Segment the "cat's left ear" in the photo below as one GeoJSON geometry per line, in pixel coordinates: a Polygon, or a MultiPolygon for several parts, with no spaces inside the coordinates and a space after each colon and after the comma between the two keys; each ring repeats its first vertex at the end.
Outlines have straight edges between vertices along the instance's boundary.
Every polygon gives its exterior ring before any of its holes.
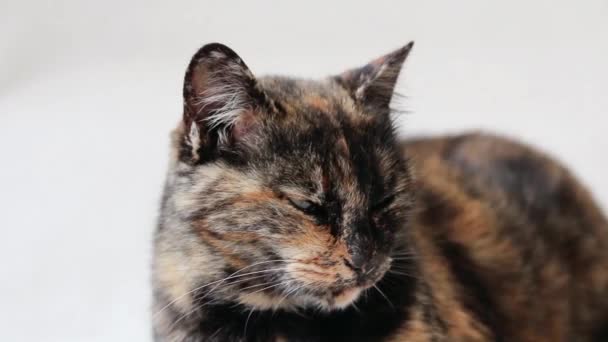
{"type": "Polygon", "coordinates": [[[276,112],[276,108],[273,102],[260,87],[253,74],[239,56],[232,50],[226,46],[218,43],[212,43],[204,46],[194,55],[189,65],[185,76],[183,92],[184,100],[184,112],[183,116],[184,130],[184,144],[182,159],[194,162],[215,157],[221,151],[235,151],[238,146],[245,146],[254,139],[254,132],[259,125],[263,115],[276,112]]]}
{"type": "Polygon", "coordinates": [[[362,67],[349,70],[332,78],[348,91],[356,102],[365,107],[371,108],[375,110],[388,111],[390,102],[393,94],[395,86],[403,64],[415,43],[411,42],[405,46],[390,53],[374,60],[362,67]]]}

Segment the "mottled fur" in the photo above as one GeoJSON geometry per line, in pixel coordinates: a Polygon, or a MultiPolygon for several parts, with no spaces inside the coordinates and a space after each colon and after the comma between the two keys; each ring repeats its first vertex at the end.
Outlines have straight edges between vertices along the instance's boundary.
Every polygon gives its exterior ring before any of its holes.
{"type": "Polygon", "coordinates": [[[506,139],[483,134],[474,134],[399,142],[395,135],[389,106],[400,69],[413,44],[340,75],[316,81],[276,77],[255,78],[240,58],[231,50],[219,43],[203,46],[190,62],[184,85],[184,118],[173,134],[173,152],[156,233],[153,272],[154,294],[153,318],[156,341],[579,341],[600,342],[608,337],[608,223],[587,192],[566,169],[543,154],[506,139]]]}

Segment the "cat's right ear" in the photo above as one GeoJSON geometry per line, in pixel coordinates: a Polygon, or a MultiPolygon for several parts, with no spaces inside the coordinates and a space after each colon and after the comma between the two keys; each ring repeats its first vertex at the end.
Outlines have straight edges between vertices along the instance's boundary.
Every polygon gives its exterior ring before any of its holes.
{"type": "Polygon", "coordinates": [[[395,89],[396,83],[404,62],[412,49],[414,43],[410,42],[404,46],[392,52],[374,60],[362,67],[349,70],[332,78],[339,84],[345,88],[356,102],[363,107],[368,108],[371,112],[390,113],[389,105],[395,89]]]}
{"type": "Polygon", "coordinates": [[[183,117],[184,133],[180,159],[193,163],[200,162],[206,159],[212,159],[222,150],[227,151],[235,149],[239,143],[245,141],[259,121],[260,113],[272,110],[274,105],[261,89],[253,75],[241,58],[232,50],[224,45],[217,43],[212,43],[204,46],[194,55],[189,65],[185,76],[183,92],[184,100],[184,113],[183,117]]]}

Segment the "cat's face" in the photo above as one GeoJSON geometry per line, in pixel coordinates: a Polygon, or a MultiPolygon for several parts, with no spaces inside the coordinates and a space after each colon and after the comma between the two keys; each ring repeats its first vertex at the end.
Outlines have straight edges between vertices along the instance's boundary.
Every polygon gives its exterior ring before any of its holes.
{"type": "Polygon", "coordinates": [[[259,309],[305,307],[317,307],[329,310],[348,306],[365,290],[382,278],[391,265],[391,256],[403,231],[411,199],[407,167],[396,144],[388,106],[399,71],[411,45],[372,62],[363,68],[349,71],[339,76],[320,81],[306,81],[275,77],[255,78],[236,54],[223,45],[213,44],[204,47],[195,55],[186,75],[184,94],[184,120],[174,135],[175,159],[169,174],[157,240],[155,276],[164,295],[185,309],[198,305],[231,302],[259,309]]]}

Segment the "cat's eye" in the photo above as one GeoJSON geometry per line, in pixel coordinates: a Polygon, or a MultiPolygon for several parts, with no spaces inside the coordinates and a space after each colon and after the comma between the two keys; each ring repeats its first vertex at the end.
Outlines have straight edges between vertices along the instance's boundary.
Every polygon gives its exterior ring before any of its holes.
{"type": "Polygon", "coordinates": [[[315,207],[315,203],[312,202],[307,200],[301,200],[297,199],[289,198],[289,202],[295,207],[300,210],[306,212],[308,212],[315,207]]]}
{"type": "Polygon", "coordinates": [[[370,209],[372,212],[379,211],[386,208],[392,204],[392,203],[395,199],[395,195],[391,195],[383,198],[383,199],[372,205],[370,209]]]}

